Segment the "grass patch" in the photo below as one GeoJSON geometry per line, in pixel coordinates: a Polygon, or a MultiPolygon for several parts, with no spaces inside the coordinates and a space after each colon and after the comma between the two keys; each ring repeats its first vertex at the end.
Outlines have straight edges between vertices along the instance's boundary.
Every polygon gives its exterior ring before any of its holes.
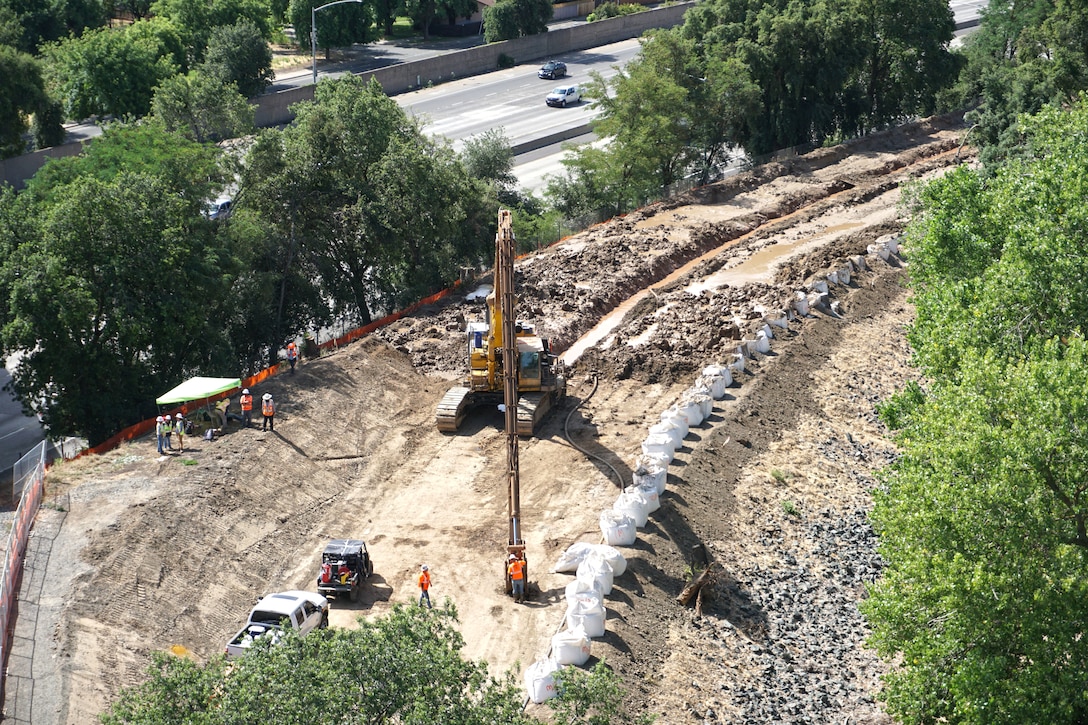
{"type": "Polygon", "coordinates": [[[789,476],[784,472],[778,469],[772,469],[770,474],[773,479],[779,483],[785,483],[789,476]]]}
{"type": "Polygon", "coordinates": [[[403,16],[398,16],[395,20],[392,27],[392,32],[384,37],[387,39],[405,39],[421,37],[420,33],[413,28],[413,22],[410,18],[403,16]]]}
{"type": "Polygon", "coordinates": [[[796,517],[800,517],[800,512],[794,503],[790,500],[784,500],[781,505],[784,512],[788,515],[796,517]]]}
{"type": "Polygon", "coordinates": [[[195,459],[189,458],[179,460],[182,465],[189,466],[197,465],[199,463],[195,459]]]}

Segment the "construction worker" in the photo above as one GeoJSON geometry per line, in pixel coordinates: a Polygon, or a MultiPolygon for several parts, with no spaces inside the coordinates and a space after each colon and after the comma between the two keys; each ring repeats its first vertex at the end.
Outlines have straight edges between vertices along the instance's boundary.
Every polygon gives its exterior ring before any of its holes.
{"type": "Polygon", "coordinates": [[[247,428],[250,426],[252,418],[253,398],[248,388],[242,390],[240,398],[240,405],[242,413],[243,427],[247,428]]]}
{"type": "Polygon", "coordinates": [[[156,419],[156,434],[158,455],[165,455],[165,433],[164,435],[165,424],[164,417],[160,414],[156,419]]]}
{"type": "Polygon", "coordinates": [[[510,554],[508,560],[508,573],[510,577],[512,589],[512,594],[516,602],[524,602],[524,577],[525,561],[514,554],[510,554]]]}
{"type": "Polygon", "coordinates": [[[293,341],[288,344],[286,349],[287,353],[287,357],[290,367],[291,374],[295,374],[295,368],[298,357],[298,351],[295,343],[293,341]]]}
{"type": "Polygon", "coordinates": [[[271,393],[264,393],[262,400],[262,410],[263,418],[262,431],[267,430],[274,431],[274,417],[276,410],[275,402],[271,393]]]}
{"type": "Polygon", "coordinates": [[[425,600],[428,608],[433,608],[429,595],[429,590],[431,583],[431,577],[429,573],[429,567],[424,563],[421,567],[421,572],[419,576],[419,585],[421,593],[418,606],[422,606],[425,600]]]}
{"type": "Polygon", "coordinates": [[[183,437],[185,426],[185,421],[181,412],[176,414],[175,430],[179,444],[179,452],[183,452],[183,437]]]}
{"type": "Polygon", "coordinates": [[[171,416],[168,413],[164,418],[163,434],[165,439],[166,449],[170,451],[173,451],[172,440],[172,436],[174,424],[171,416]]]}

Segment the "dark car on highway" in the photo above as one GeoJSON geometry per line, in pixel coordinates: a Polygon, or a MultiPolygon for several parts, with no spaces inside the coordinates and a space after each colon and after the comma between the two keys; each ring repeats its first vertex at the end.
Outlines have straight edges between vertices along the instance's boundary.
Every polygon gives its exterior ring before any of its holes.
{"type": "Polygon", "coordinates": [[[556,79],[566,76],[567,70],[565,63],[559,61],[551,60],[543,65],[538,72],[538,77],[544,79],[556,79]]]}

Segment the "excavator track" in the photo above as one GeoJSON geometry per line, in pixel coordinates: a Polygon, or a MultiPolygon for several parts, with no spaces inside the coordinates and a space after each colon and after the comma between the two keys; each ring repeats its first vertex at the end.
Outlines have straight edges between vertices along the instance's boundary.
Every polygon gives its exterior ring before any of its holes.
{"type": "Polygon", "coordinates": [[[471,389],[461,386],[454,386],[447,391],[438,405],[436,413],[436,424],[439,431],[452,432],[457,431],[471,406],[471,389]]]}
{"type": "Polygon", "coordinates": [[[517,435],[525,437],[531,437],[539,422],[551,408],[556,396],[554,392],[546,393],[528,393],[519,397],[517,416],[517,435]]]}

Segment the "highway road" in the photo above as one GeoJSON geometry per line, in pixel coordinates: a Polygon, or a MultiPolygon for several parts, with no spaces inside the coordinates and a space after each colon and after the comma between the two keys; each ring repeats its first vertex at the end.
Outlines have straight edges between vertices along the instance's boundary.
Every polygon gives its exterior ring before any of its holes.
{"type": "MultiPolygon", "coordinates": [[[[5,389],[0,395],[0,490],[10,482],[13,464],[45,437],[37,418],[24,416],[21,407],[5,389]]],[[[11,380],[11,375],[6,368],[0,366],[0,388],[4,388],[11,380]]]]}

